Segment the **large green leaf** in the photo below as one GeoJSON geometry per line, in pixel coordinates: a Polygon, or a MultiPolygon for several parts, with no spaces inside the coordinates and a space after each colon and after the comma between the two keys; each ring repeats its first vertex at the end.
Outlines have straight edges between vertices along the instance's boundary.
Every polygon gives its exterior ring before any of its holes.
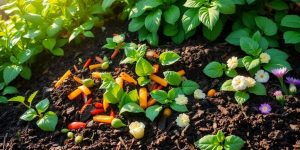
{"type": "Polygon", "coordinates": [[[167,52],[162,52],[164,53],[160,54],[159,59],[160,62],[163,66],[168,65],[174,64],[176,62],[180,59],[180,57],[177,53],[170,51],[165,51],[167,52]]]}
{"type": "Polygon", "coordinates": [[[11,65],[6,67],[5,68],[3,72],[3,77],[4,81],[7,85],[12,81],[19,75],[23,68],[20,66],[15,65],[11,65]]]}
{"type": "Polygon", "coordinates": [[[199,20],[207,27],[211,30],[212,30],[214,26],[217,22],[219,18],[219,11],[217,7],[218,6],[214,6],[212,7],[201,7],[199,10],[199,20]]]}
{"type": "Polygon", "coordinates": [[[162,12],[160,9],[157,9],[153,11],[148,14],[145,19],[145,26],[147,30],[153,33],[156,33],[158,30],[160,25],[162,12]]]}
{"type": "Polygon", "coordinates": [[[142,28],[144,26],[144,22],[145,18],[141,17],[136,17],[138,18],[133,18],[130,22],[128,26],[128,30],[131,32],[135,32],[142,28]]]}
{"type": "Polygon", "coordinates": [[[143,108],[141,108],[138,104],[131,102],[132,103],[128,103],[123,106],[120,111],[119,114],[121,114],[125,112],[135,113],[139,113],[144,112],[143,108]]]}
{"type": "Polygon", "coordinates": [[[252,93],[256,95],[263,96],[267,94],[265,86],[261,83],[257,82],[256,82],[255,86],[248,89],[249,93],[252,93]]]}
{"type": "Polygon", "coordinates": [[[49,50],[51,50],[55,47],[56,43],[56,39],[54,38],[50,38],[48,39],[44,39],[42,43],[44,47],[48,49],[49,50]]]}
{"type": "Polygon", "coordinates": [[[182,19],[182,25],[185,32],[186,33],[194,29],[199,26],[201,22],[200,21],[198,15],[198,9],[189,9],[183,14],[182,19]]]}
{"type": "Polygon", "coordinates": [[[225,14],[231,14],[235,13],[236,8],[234,2],[231,0],[219,0],[219,5],[220,13],[225,14]]]}
{"type": "Polygon", "coordinates": [[[38,112],[38,114],[40,114],[46,111],[48,108],[50,104],[50,102],[47,98],[43,100],[36,104],[36,106],[35,106],[38,112]]]}
{"type": "Polygon", "coordinates": [[[163,73],[165,78],[170,85],[179,86],[182,81],[182,78],[177,72],[173,71],[166,71],[163,73]]]}
{"type": "Polygon", "coordinates": [[[284,32],[284,40],[286,44],[295,44],[300,43],[300,32],[294,31],[288,31],[284,32]]]}
{"type": "Polygon", "coordinates": [[[54,112],[50,111],[49,111],[42,117],[44,118],[39,119],[36,123],[38,127],[42,129],[44,131],[54,131],[58,121],[58,117],[57,116],[54,112]]]}
{"type": "Polygon", "coordinates": [[[170,24],[175,24],[175,22],[179,19],[180,15],[180,11],[179,7],[178,7],[175,5],[171,5],[166,11],[165,9],[164,15],[163,13],[164,19],[165,21],[170,24]]]}
{"type": "Polygon", "coordinates": [[[259,16],[255,18],[256,25],[268,36],[272,36],[276,34],[277,32],[277,25],[270,19],[266,17],[259,16]]]}
{"type": "Polygon", "coordinates": [[[244,147],[245,141],[243,140],[239,137],[234,135],[229,135],[231,136],[228,136],[225,138],[224,147],[225,150],[238,150],[242,149],[243,145],[244,147]]]}
{"type": "Polygon", "coordinates": [[[204,68],[204,71],[203,69],[204,74],[212,78],[217,78],[222,76],[224,71],[223,72],[223,67],[221,63],[214,61],[210,63],[204,68]]]}
{"type": "Polygon", "coordinates": [[[240,38],[245,37],[249,37],[249,31],[245,29],[239,29],[241,30],[237,30],[232,32],[226,37],[226,41],[231,44],[234,45],[238,46],[239,44],[240,46],[240,38]]]}
{"type": "Polygon", "coordinates": [[[206,0],[186,0],[186,2],[184,4],[185,7],[192,8],[198,8],[202,6],[202,5],[206,3],[206,0]]]}
{"type": "Polygon", "coordinates": [[[202,30],[204,37],[208,39],[209,41],[213,41],[217,39],[217,38],[221,33],[223,29],[223,24],[221,20],[218,20],[218,21],[215,26],[214,26],[212,30],[209,29],[205,26],[203,26],[203,30],[202,30]]]}
{"type": "Polygon", "coordinates": [[[168,102],[167,98],[168,96],[167,92],[166,92],[162,90],[155,90],[150,93],[151,97],[155,99],[157,101],[162,104],[166,104],[168,102]]]}
{"type": "Polygon", "coordinates": [[[138,76],[144,76],[151,75],[154,71],[153,67],[148,61],[143,58],[140,58],[137,62],[135,67],[135,71],[138,76]]]}
{"type": "Polygon", "coordinates": [[[200,149],[203,150],[219,150],[217,149],[219,145],[220,146],[218,139],[216,135],[207,135],[203,137],[202,138],[195,142],[195,146],[200,149]]]}
{"type": "Polygon", "coordinates": [[[259,55],[261,52],[262,51],[258,43],[259,42],[257,42],[251,38],[246,37],[242,37],[241,39],[240,37],[240,43],[241,49],[249,55],[255,56],[259,56],[259,55]]]}
{"type": "Polygon", "coordinates": [[[25,113],[21,115],[20,119],[24,120],[25,121],[31,121],[37,117],[38,116],[36,112],[33,108],[29,108],[31,109],[28,109],[25,113]]]}
{"type": "Polygon", "coordinates": [[[150,119],[151,121],[155,121],[154,120],[159,114],[163,107],[159,105],[155,105],[148,107],[146,110],[146,117],[150,119]]]}
{"type": "Polygon", "coordinates": [[[238,104],[242,104],[246,102],[250,97],[250,95],[248,93],[239,91],[236,91],[234,96],[236,101],[237,101],[238,104]]]}
{"type": "Polygon", "coordinates": [[[199,88],[199,84],[191,80],[184,80],[182,83],[182,90],[185,95],[189,95],[193,94],[195,90],[199,88]]]}
{"type": "Polygon", "coordinates": [[[295,28],[300,28],[300,16],[296,15],[287,15],[283,17],[281,21],[281,26],[295,28]]]}

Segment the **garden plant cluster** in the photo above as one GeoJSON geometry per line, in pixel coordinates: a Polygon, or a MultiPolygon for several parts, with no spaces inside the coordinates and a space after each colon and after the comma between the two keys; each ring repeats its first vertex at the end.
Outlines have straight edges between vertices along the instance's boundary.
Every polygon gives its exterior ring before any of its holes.
{"type": "MultiPolygon", "coordinates": [[[[268,96],[273,98],[279,106],[284,107],[288,96],[293,96],[299,93],[300,79],[286,74],[293,71],[292,65],[288,60],[290,50],[300,52],[300,15],[296,13],[300,8],[300,0],[162,0],[18,0],[7,0],[6,4],[0,6],[0,12],[3,16],[0,20],[0,104],[4,105],[11,102],[21,103],[27,109],[19,118],[25,121],[36,121],[37,127],[44,131],[54,131],[60,128],[62,133],[79,145],[84,137],[77,132],[88,127],[87,122],[91,121],[105,124],[114,129],[128,128],[128,133],[136,140],[142,139],[146,133],[147,127],[143,121],[136,120],[127,124],[125,120],[131,116],[137,116],[147,118],[149,122],[171,119],[176,115],[174,120],[178,128],[184,129],[190,125],[189,110],[187,106],[191,98],[200,101],[204,100],[208,97],[216,97],[221,93],[232,93],[236,103],[242,106],[251,101],[251,97],[268,96]],[[59,116],[50,107],[52,103],[50,99],[46,98],[38,102],[33,101],[39,92],[37,90],[26,99],[24,96],[15,96],[19,91],[14,85],[19,76],[27,80],[32,76],[31,66],[42,53],[47,53],[63,57],[65,53],[63,49],[66,44],[78,44],[83,40],[94,37],[93,28],[100,27],[104,31],[103,24],[112,19],[128,19],[128,31],[137,33],[139,42],[147,41],[147,45],[134,42],[126,42],[126,34],[116,33],[111,37],[106,38],[106,42],[102,47],[102,51],[110,51],[112,55],[85,59],[80,67],[75,65],[64,73],[58,80],[54,81],[54,90],[61,90],[67,81],[77,86],[63,99],[67,101],[83,101],[79,114],[81,120],[74,120],[58,127],[59,116]],[[175,44],[180,44],[194,36],[200,36],[210,41],[223,40],[236,47],[242,55],[234,56],[230,55],[226,62],[213,61],[205,65],[202,71],[208,78],[219,78],[223,84],[217,89],[203,90],[199,83],[187,78],[185,68],[171,70],[182,57],[171,49],[161,53],[151,50],[149,46],[158,47],[161,39],[171,40],[175,44]],[[134,74],[122,70],[117,77],[112,75],[113,70],[110,64],[114,63],[133,66],[134,74]],[[278,79],[276,91],[270,94],[266,85],[273,76],[278,79]],[[228,25],[231,30],[228,35],[224,35],[224,30],[228,25]],[[103,93],[100,97],[93,97],[99,90],[103,93]],[[119,55],[125,55],[124,59],[118,60],[119,55]]],[[[236,150],[242,149],[246,140],[236,135],[226,135],[220,130],[215,134],[207,135],[192,142],[196,148],[207,150],[219,149],[236,150]]],[[[272,106],[267,103],[261,103],[257,109],[264,115],[272,113],[272,106]]]]}

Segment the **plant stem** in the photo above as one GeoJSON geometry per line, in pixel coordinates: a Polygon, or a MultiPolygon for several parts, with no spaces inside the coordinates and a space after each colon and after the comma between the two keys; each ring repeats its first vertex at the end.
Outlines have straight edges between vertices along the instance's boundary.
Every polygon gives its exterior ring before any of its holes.
{"type": "Polygon", "coordinates": [[[286,86],[283,81],[283,78],[278,78],[282,89],[285,95],[288,95],[288,91],[286,86]]]}

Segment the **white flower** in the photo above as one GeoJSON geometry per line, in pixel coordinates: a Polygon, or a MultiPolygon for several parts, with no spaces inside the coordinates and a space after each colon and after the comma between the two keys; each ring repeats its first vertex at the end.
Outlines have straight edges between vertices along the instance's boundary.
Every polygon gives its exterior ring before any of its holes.
{"type": "Polygon", "coordinates": [[[233,78],[232,82],[232,86],[235,90],[240,91],[244,90],[248,87],[248,83],[245,77],[243,76],[235,76],[237,77],[233,78]]]}
{"type": "Polygon", "coordinates": [[[190,120],[188,115],[187,115],[183,113],[184,114],[179,114],[179,115],[176,120],[177,125],[180,127],[187,127],[185,126],[189,125],[190,120]]]}
{"type": "Polygon", "coordinates": [[[256,82],[253,78],[249,77],[246,78],[247,83],[247,87],[254,87],[256,83],[256,82]]]}
{"type": "Polygon", "coordinates": [[[261,70],[257,71],[257,73],[255,75],[255,80],[258,82],[264,83],[268,82],[269,78],[269,73],[263,70],[261,70]]]}
{"type": "Polygon", "coordinates": [[[269,63],[269,62],[271,58],[269,54],[265,53],[261,53],[260,55],[260,59],[261,63],[269,63]]]}
{"type": "Polygon", "coordinates": [[[130,134],[131,134],[135,137],[133,138],[139,139],[143,138],[144,134],[144,131],[145,127],[144,123],[136,121],[134,122],[132,122],[129,126],[129,130],[130,134]]]}
{"type": "Polygon", "coordinates": [[[188,98],[184,95],[178,95],[177,99],[176,97],[175,100],[176,104],[181,105],[186,105],[188,102],[188,98]]]}
{"type": "Polygon", "coordinates": [[[228,68],[231,69],[235,69],[238,65],[238,58],[236,57],[230,57],[232,58],[228,59],[227,64],[228,68]]]}
{"type": "Polygon", "coordinates": [[[113,37],[113,42],[118,43],[118,44],[123,42],[124,41],[124,37],[121,35],[116,35],[114,36],[113,37]]]}
{"type": "Polygon", "coordinates": [[[206,95],[202,90],[198,89],[194,91],[194,98],[198,100],[200,99],[204,99],[206,96],[206,95]]]}

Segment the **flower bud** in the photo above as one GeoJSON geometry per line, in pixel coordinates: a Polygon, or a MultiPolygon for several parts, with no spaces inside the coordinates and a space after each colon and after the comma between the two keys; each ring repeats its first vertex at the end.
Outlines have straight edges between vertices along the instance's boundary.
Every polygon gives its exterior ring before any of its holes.
{"type": "Polygon", "coordinates": [[[290,84],[289,89],[290,94],[294,95],[295,93],[296,95],[297,89],[297,88],[294,84],[290,84]]]}
{"type": "Polygon", "coordinates": [[[135,137],[133,138],[140,139],[144,137],[144,131],[145,127],[144,123],[136,121],[134,122],[132,122],[129,126],[129,130],[130,134],[131,134],[135,137]]]}

